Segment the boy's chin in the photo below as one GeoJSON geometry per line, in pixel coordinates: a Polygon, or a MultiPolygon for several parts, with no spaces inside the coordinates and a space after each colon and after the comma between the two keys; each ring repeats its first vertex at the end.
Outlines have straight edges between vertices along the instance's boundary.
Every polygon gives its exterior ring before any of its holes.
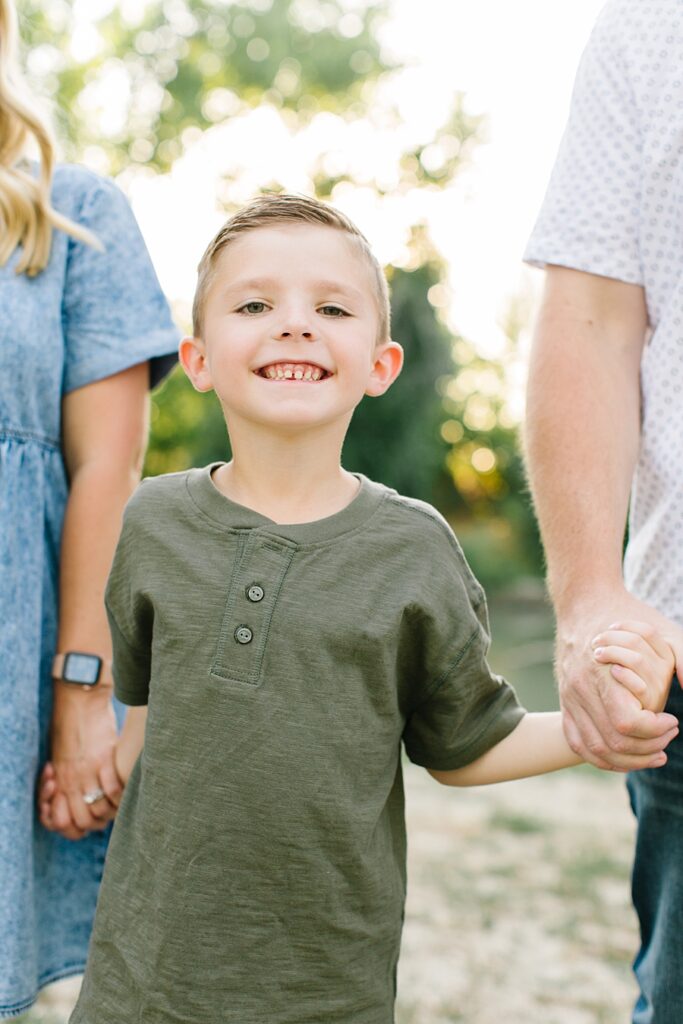
{"type": "Polygon", "coordinates": [[[322,414],[313,409],[301,410],[272,409],[260,416],[256,416],[250,421],[253,425],[265,430],[271,430],[273,434],[281,437],[304,438],[308,434],[315,433],[319,431],[346,432],[354,410],[322,414]]]}

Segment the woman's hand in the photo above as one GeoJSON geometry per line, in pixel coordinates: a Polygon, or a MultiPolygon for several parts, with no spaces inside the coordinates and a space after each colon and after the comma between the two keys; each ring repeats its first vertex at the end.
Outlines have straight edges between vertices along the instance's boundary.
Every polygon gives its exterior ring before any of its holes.
{"type": "Polygon", "coordinates": [[[52,724],[52,761],[43,771],[38,797],[40,820],[46,828],[59,832],[67,838],[78,839],[90,831],[104,828],[115,815],[121,797],[122,787],[117,774],[114,759],[117,736],[110,689],[86,691],[67,683],[55,682],[52,724]],[[92,802],[85,801],[86,796],[95,796],[100,790],[104,794],[92,802]]]}

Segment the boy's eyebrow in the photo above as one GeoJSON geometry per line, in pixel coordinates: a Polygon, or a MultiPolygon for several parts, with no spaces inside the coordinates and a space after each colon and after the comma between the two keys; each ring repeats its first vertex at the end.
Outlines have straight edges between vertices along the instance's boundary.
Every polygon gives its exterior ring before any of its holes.
{"type": "MultiPolygon", "coordinates": [[[[228,283],[223,290],[226,295],[236,291],[252,290],[259,291],[267,291],[274,287],[278,287],[279,283],[276,279],[266,278],[249,278],[234,280],[228,283]]],[[[359,299],[363,297],[362,292],[353,286],[343,282],[325,279],[321,279],[311,282],[313,290],[324,292],[335,292],[359,299]]]]}
{"type": "Polygon", "coordinates": [[[337,292],[358,298],[363,298],[362,292],[351,285],[346,283],[332,280],[321,279],[314,282],[315,289],[324,292],[337,292]]]}
{"type": "Polygon", "coordinates": [[[254,278],[240,279],[238,278],[227,283],[222,291],[229,293],[234,291],[253,290],[257,291],[264,290],[268,290],[275,283],[272,279],[266,278],[254,278]]]}

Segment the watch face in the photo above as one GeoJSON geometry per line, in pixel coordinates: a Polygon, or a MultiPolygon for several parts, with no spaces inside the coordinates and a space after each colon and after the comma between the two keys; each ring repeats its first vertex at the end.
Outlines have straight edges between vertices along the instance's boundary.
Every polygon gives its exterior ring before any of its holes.
{"type": "Polygon", "coordinates": [[[63,670],[63,680],[84,685],[93,685],[97,683],[99,676],[102,662],[98,656],[71,652],[66,655],[63,670]]]}

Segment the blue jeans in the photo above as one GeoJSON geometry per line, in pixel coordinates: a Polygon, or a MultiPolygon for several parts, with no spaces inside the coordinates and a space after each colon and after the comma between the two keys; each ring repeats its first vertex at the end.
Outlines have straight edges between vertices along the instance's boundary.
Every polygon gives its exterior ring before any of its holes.
{"type": "MultiPolygon", "coordinates": [[[[641,992],[633,1012],[632,1024],[681,1024],[683,1020],[683,951],[681,947],[683,936],[683,738],[680,734],[667,748],[668,762],[663,768],[645,770],[628,774],[628,786],[632,808],[639,822],[632,883],[633,902],[640,921],[641,948],[634,962],[634,969],[641,992]]],[[[683,720],[683,692],[675,678],[666,710],[683,720]]]]}

